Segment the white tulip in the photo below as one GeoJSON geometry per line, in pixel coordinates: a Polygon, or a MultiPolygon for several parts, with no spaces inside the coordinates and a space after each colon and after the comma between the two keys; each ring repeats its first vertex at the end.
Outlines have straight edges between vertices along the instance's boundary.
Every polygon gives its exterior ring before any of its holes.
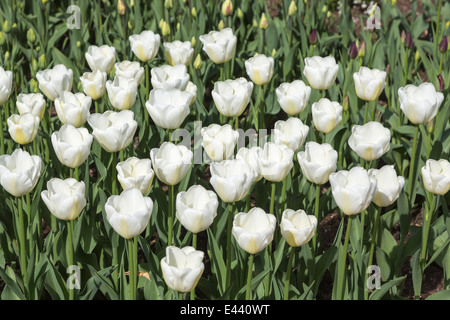
{"type": "Polygon", "coordinates": [[[450,161],[443,159],[438,160],[428,159],[425,165],[421,170],[423,182],[425,187],[429,192],[439,195],[445,195],[450,189],[450,161]]]}
{"type": "Polygon", "coordinates": [[[163,66],[151,69],[151,81],[153,88],[157,88],[164,89],[178,89],[184,91],[186,90],[189,80],[189,75],[185,65],[177,65],[173,66],[167,65],[163,65],[163,66]]]}
{"type": "Polygon", "coordinates": [[[116,232],[125,239],[131,239],[141,234],[146,228],[151,216],[153,209],[153,201],[148,197],[144,197],[138,189],[129,189],[124,191],[119,195],[114,195],[108,198],[105,207],[106,216],[109,223],[116,232]]]}
{"type": "Polygon", "coordinates": [[[88,118],[88,122],[93,130],[92,135],[107,152],[117,152],[127,147],[132,141],[137,128],[137,123],[134,119],[134,113],[130,110],[123,110],[119,112],[109,110],[102,114],[91,114],[88,118]]]}
{"type": "Polygon", "coordinates": [[[37,134],[39,126],[40,121],[39,117],[35,116],[31,113],[25,113],[21,115],[13,114],[7,119],[7,123],[9,128],[9,132],[11,137],[15,142],[19,144],[24,145],[31,143],[35,138],[37,134]]]}
{"type": "Polygon", "coordinates": [[[130,35],[129,39],[131,46],[132,51],[141,61],[146,62],[151,60],[157,55],[160,44],[160,35],[156,34],[149,30],[140,32],[142,33],[139,34],[130,35]]]}
{"type": "Polygon", "coordinates": [[[159,180],[168,185],[177,185],[185,176],[192,163],[193,156],[193,152],[184,146],[182,145],[176,145],[170,142],[165,142],[158,148],[153,148],[150,152],[153,168],[159,180]]]}
{"type": "Polygon", "coordinates": [[[94,100],[99,100],[104,94],[106,89],[107,73],[97,69],[91,72],[86,72],[80,77],[80,81],[82,85],[84,93],[89,96],[94,100]]]}
{"type": "Polygon", "coordinates": [[[326,98],[322,98],[317,102],[313,103],[312,108],[312,116],[314,125],[317,130],[324,133],[328,133],[335,129],[338,125],[342,119],[342,115],[343,107],[337,102],[333,102],[326,98]]]}
{"type": "Polygon", "coordinates": [[[39,83],[39,87],[46,97],[52,101],[59,97],[65,91],[71,91],[73,82],[73,72],[71,69],[67,69],[64,65],[59,64],[50,69],[40,71],[35,75],[39,83]]]}
{"type": "Polygon", "coordinates": [[[138,84],[134,78],[130,78],[117,75],[114,77],[114,81],[108,80],[106,83],[106,87],[108,94],[109,99],[114,108],[118,110],[128,110],[132,108],[136,101],[138,84]]]}
{"type": "Polygon", "coordinates": [[[231,60],[234,55],[236,47],[237,39],[230,28],[225,28],[219,31],[212,31],[207,34],[199,36],[199,40],[203,43],[203,49],[207,54],[212,61],[217,64],[221,64],[231,60]]]}
{"type": "Polygon", "coordinates": [[[333,198],[338,206],[345,215],[355,215],[367,209],[371,202],[376,189],[377,183],[376,179],[368,175],[368,173],[364,168],[357,166],[359,167],[354,167],[348,171],[347,170],[343,170],[333,173],[328,177],[331,185],[333,198]]]}
{"type": "Polygon", "coordinates": [[[408,119],[414,124],[420,124],[428,122],[435,117],[440,106],[444,98],[443,93],[437,92],[433,84],[429,83],[423,83],[418,86],[410,85],[399,88],[398,92],[401,109],[408,119]]]}
{"type": "Polygon", "coordinates": [[[304,58],[305,66],[303,73],[307,79],[311,87],[317,90],[326,90],[330,88],[334,83],[336,79],[339,67],[334,57],[330,56],[325,57],[316,56],[304,58]]]}
{"type": "Polygon", "coordinates": [[[309,131],[309,127],[302,122],[299,118],[291,117],[286,120],[279,120],[275,123],[273,132],[274,140],[275,144],[284,144],[295,152],[302,146],[305,141],[309,131]]]}
{"type": "Polygon", "coordinates": [[[236,202],[242,200],[248,193],[256,175],[254,171],[246,161],[241,159],[235,159],[233,160],[226,160],[219,162],[215,162],[210,165],[210,169],[211,175],[210,182],[216,192],[221,199],[223,201],[227,203],[236,202]]]}
{"type": "Polygon", "coordinates": [[[7,102],[9,98],[12,91],[12,84],[13,74],[10,70],[5,71],[1,66],[0,68],[0,105],[2,105],[6,102],[7,102]]]}
{"type": "Polygon", "coordinates": [[[70,124],[66,124],[61,127],[59,131],[53,132],[51,138],[53,148],[60,162],[64,165],[71,168],[76,168],[85,162],[90,153],[90,149],[93,141],[93,137],[86,128],[76,128],[70,124]]]}
{"type": "Polygon", "coordinates": [[[212,124],[207,127],[201,128],[202,141],[202,145],[205,151],[212,161],[220,161],[229,159],[232,157],[239,138],[239,132],[232,129],[231,125],[227,124],[222,126],[217,124],[212,124]]]}
{"type": "Polygon", "coordinates": [[[258,146],[254,146],[250,148],[243,147],[239,148],[239,149],[236,155],[236,159],[240,159],[245,160],[250,167],[254,170],[255,175],[254,182],[256,182],[262,179],[261,171],[260,170],[257,159],[258,155],[258,151],[259,153],[262,149],[258,146]]]}
{"type": "Polygon", "coordinates": [[[257,159],[261,174],[266,180],[274,182],[279,182],[283,180],[287,175],[293,166],[293,159],[294,151],[285,145],[284,144],[280,145],[275,143],[270,142],[265,144],[263,148],[258,153],[257,159]]]}
{"type": "Polygon", "coordinates": [[[42,94],[40,93],[32,93],[26,94],[22,93],[17,96],[16,104],[20,114],[31,113],[35,116],[39,117],[41,121],[44,115],[46,103],[42,94]]]}
{"type": "Polygon", "coordinates": [[[311,182],[319,185],[327,183],[331,173],[335,172],[337,165],[338,155],[337,151],[333,149],[331,145],[327,143],[322,144],[312,141],[306,143],[305,147],[305,151],[302,151],[297,154],[297,158],[304,176],[311,182]]]}
{"type": "Polygon", "coordinates": [[[390,141],[391,137],[389,128],[384,127],[380,122],[372,121],[361,126],[359,125],[352,126],[352,133],[348,141],[350,147],[354,151],[362,158],[365,160],[370,161],[378,159],[390,149],[390,141]]]}
{"type": "Polygon", "coordinates": [[[115,55],[116,51],[114,47],[106,45],[98,46],[92,45],[88,47],[88,51],[85,53],[85,57],[88,64],[92,71],[97,70],[97,69],[108,74],[110,73],[114,66],[115,62],[115,55]]]}
{"type": "Polygon", "coordinates": [[[198,233],[207,229],[212,223],[217,214],[217,210],[219,203],[217,196],[213,191],[207,190],[202,185],[195,185],[190,187],[187,191],[178,193],[176,200],[176,216],[185,229],[193,233],[198,233]]]}
{"type": "Polygon", "coordinates": [[[283,111],[290,115],[297,115],[303,111],[307,105],[309,100],[311,91],[311,87],[305,85],[304,81],[296,80],[290,83],[282,83],[276,90],[277,99],[283,111]]]}
{"type": "Polygon", "coordinates": [[[243,212],[239,212],[234,218],[232,230],[232,233],[235,239],[241,248],[250,254],[255,254],[263,250],[272,241],[276,225],[276,217],[272,214],[268,214],[262,209],[258,207],[254,207],[247,213],[243,212]]]}
{"type": "Polygon", "coordinates": [[[196,286],[204,270],[203,258],[205,253],[190,246],[184,247],[182,249],[172,246],[168,246],[166,249],[166,256],[160,261],[163,277],[168,287],[173,290],[179,292],[188,292],[193,290],[196,286]]]}
{"type": "Polygon", "coordinates": [[[145,105],[148,112],[155,124],[164,129],[176,129],[180,127],[190,112],[190,104],[193,98],[192,94],[186,91],[182,91],[178,89],[154,89],[150,91],[149,99],[145,105]]]}
{"type": "Polygon", "coordinates": [[[179,64],[189,65],[193,57],[194,51],[191,45],[191,41],[183,41],[176,40],[172,42],[164,42],[163,45],[165,50],[165,54],[169,64],[173,66],[179,64]]]}
{"type": "Polygon", "coordinates": [[[247,74],[253,82],[257,85],[263,85],[269,82],[272,78],[274,71],[274,60],[272,57],[268,57],[263,54],[259,54],[245,61],[245,66],[247,74]]]}
{"type": "Polygon", "coordinates": [[[189,81],[185,91],[186,91],[192,94],[192,101],[191,99],[190,104],[191,106],[194,102],[197,96],[197,86],[193,83],[190,81],[189,81]]]}
{"type": "Polygon", "coordinates": [[[51,213],[60,220],[75,220],[80,214],[86,205],[85,190],[85,186],[84,182],[78,182],[76,179],[70,178],[64,180],[57,178],[52,178],[47,183],[47,189],[41,192],[42,199],[51,213]]]}
{"type": "Polygon", "coordinates": [[[144,195],[148,193],[151,187],[154,176],[154,172],[151,166],[151,159],[140,159],[136,157],[131,157],[126,160],[117,164],[117,177],[121,185],[124,190],[135,188],[141,191],[142,194],[144,195]]]}
{"type": "Polygon", "coordinates": [[[221,114],[227,117],[236,117],[241,116],[251,99],[254,84],[242,77],[234,80],[218,81],[214,83],[214,88],[211,93],[216,107],[221,114]]]}
{"type": "Polygon", "coordinates": [[[144,68],[142,67],[141,66],[139,62],[135,61],[131,62],[131,61],[126,60],[115,64],[115,76],[121,76],[127,78],[132,78],[136,81],[138,85],[140,84],[144,76],[144,68]]]}
{"type": "Polygon", "coordinates": [[[369,169],[368,174],[373,177],[377,180],[377,185],[375,193],[372,200],[376,205],[382,207],[386,207],[394,203],[398,198],[403,188],[405,183],[405,179],[401,176],[397,176],[394,166],[390,165],[386,165],[379,169],[369,169]]]}
{"type": "Polygon", "coordinates": [[[40,157],[36,155],[31,155],[27,152],[17,148],[11,155],[0,155],[0,183],[7,192],[16,197],[22,196],[32,191],[36,185],[40,176],[41,172],[42,161],[40,157]]]}
{"type": "Polygon", "coordinates": [[[78,93],[74,94],[71,92],[64,91],[60,97],[55,99],[55,107],[58,117],[63,124],[70,124],[77,128],[83,126],[87,120],[87,118],[90,113],[90,109],[92,101],[92,98],[82,93],[78,93]]]}
{"type": "Polygon", "coordinates": [[[307,215],[304,210],[299,210],[295,211],[291,209],[288,209],[283,212],[280,225],[281,234],[286,241],[290,246],[295,247],[301,246],[305,244],[311,240],[315,234],[318,222],[316,217],[313,215],[307,215]]]}
{"type": "Polygon", "coordinates": [[[383,90],[386,84],[386,78],[387,72],[376,69],[372,69],[362,66],[359,71],[353,74],[357,96],[361,99],[367,101],[375,101],[379,96],[383,90]]]}

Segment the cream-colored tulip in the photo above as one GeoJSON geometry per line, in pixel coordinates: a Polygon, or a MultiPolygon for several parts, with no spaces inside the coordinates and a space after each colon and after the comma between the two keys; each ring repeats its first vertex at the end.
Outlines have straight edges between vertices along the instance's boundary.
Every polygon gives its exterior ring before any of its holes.
{"type": "Polygon", "coordinates": [[[227,124],[222,126],[217,124],[212,124],[207,127],[201,128],[202,141],[202,145],[206,153],[211,159],[213,161],[220,161],[229,159],[233,156],[236,145],[239,138],[239,132],[232,129],[231,125],[227,124]]]}
{"type": "Polygon", "coordinates": [[[172,42],[164,42],[163,44],[165,51],[165,55],[170,65],[174,66],[175,65],[180,64],[189,65],[193,57],[194,51],[191,45],[191,41],[183,41],[176,40],[172,42]]]}
{"type": "Polygon", "coordinates": [[[336,79],[339,67],[334,57],[330,56],[325,57],[316,56],[304,58],[305,66],[303,73],[307,79],[311,87],[317,90],[326,90],[330,88],[334,83],[336,79]]]}
{"type": "Polygon", "coordinates": [[[131,157],[126,160],[117,164],[117,177],[121,185],[124,190],[135,188],[141,191],[143,195],[147,194],[150,190],[153,180],[154,176],[154,172],[151,166],[151,159],[140,159],[136,157],[131,157]]]}
{"type": "Polygon", "coordinates": [[[185,65],[177,65],[173,66],[167,65],[163,65],[163,66],[151,69],[151,81],[153,88],[158,89],[167,89],[165,90],[174,89],[178,89],[182,91],[186,90],[189,80],[189,74],[187,73],[187,69],[185,65]]]}
{"type": "Polygon", "coordinates": [[[272,57],[268,57],[263,54],[259,54],[245,61],[245,66],[247,74],[253,82],[257,85],[263,85],[269,82],[272,78],[274,71],[274,60],[272,57]]]}
{"type": "Polygon", "coordinates": [[[85,196],[85,186],[84,182],[78,182],[76,179],[68,178],[64,180],[57,178],[52,178],[47,183],[47,190],[42,191],[41,194],[42,199],[51,213],[60,220],[75,220],[80,214],[85,207],[87,202],[85,196]]]}
{"type": "Polygon", "coordinates": [[[138,57],[141,61],[146,62],[151,60],[157,55],[160,44],[160,35],[153,32],[149,30],[145,30],[138,34],[130,35],[129,39],[133,53],[138,57]]]}
{"type": "Polygon", "coordinates": [[[80,81],[82,85],[84,93],[89,96],[94,100],[100,99],[104,94],[106,90],[106,86],[107,76],[106,72],[97,69],[91,72],[86,72],[80,77],[80,81]]]}
{"type": "Polygon", "coordinates": [[[39,87],[46,97],[52,101],[59,97],[63,92],[72,90],[73,78],[73,70],[66,68],[64,64],[59,64],[50,69],[40,71],[35,75],[39,83],[39,87]]]}
{"type": "Polygon", "coordinates": [[[116,51],[114,47],[106,45],[98,46],[92,45],[88,47],[88,50],[85,55],[86,60],[88,64],[92,71],[97,70],[97,69],[108,74],[110,73],[114,66],[115,62],[115,55],[116,51]]]}
{"type": "Polygon", "coordinates": [[[140,84],[144,76],[144,69],[140,64],[139,62],[135,61],[130,61],[126,60],[115,64],[115,76],[119,76],[127,78],[132,78],[136,81],[138,85],[140,84]]]}
{"type": "Polygon", "coordinates": [[[375,193],[372,200],[376,205],[382,207],[386,207],[394,203],[398,198],[403,188],[405,183],[405,179],[401,176],[397,176],[394,166],[390,165],[386,165],[379,169],[369,169],[368,174],[373,177],[377,180],[377,185],[375,193]]]}
{"type": "Polygon", "coordinates": [[[39,117],[40,121],[44,117],[46,103],[44,97],[41,93],[32,93],[26,94],[22,93],[17,96],[16,106],[20,114],[31,113],[35,116],[39,117]]]}
{"type": "Polygon", "coordinates": [[[3,105],[9,99],[12,89],[12,82],[13,74],[10,70],[5,71],[1,66],[0,68],[0,105],[3,105]]]}
{"type": "Polygon", "coordinates": [[[302,146],[305,141],[309,131],[309,127],[302,122],[299,118],[291,117],[286,120],[279,120],[275,123],[273,132],[274,142],[277,144],[284,144],[295,152],[302,146]]]}
{"type": "Polygon", "coordinates": [[[384,127],[380,122],[372,121],[362,125],[356,125],[352,127],[352,133],[348,141],[350,147],[354,151],[362,158],[365,160],[370,161],[378,159],[390,149],[390,141],[391,137],[389,128],[384,127]]]}
{"type": "Polygon", "coordinates": [[[74,94],[66,91],[61,94],[61,96],[55,99],[55,107],[58,117],[63,124],[70,124],[77,128],[83,126],[87,120],[87,118],[90,113],[90,109],[92,102],[92,98],[82,93],[78,93],[74,94]]]}
{"type": "Polygon", "coordinates": [[[36,155],[31,155],[27,152],[21,149],[17,149],[10,155],[0,155],[0,183],[7,192],[16,197],[22,196],[32,191],[38,182],[41,172],[42,161],[40,157],[36,155]]]}
{"type": "Polygon", "coordinates": [[[355,85],[355,89],[358,97],[363,100],[368,101],[375,101],[379,96],[383,90],[386,84],[386,78],[387,72],[376,69],[372,69],[362,66],[359,71],[353,74],[355,85]]]}
{"type": "Polygon", "coordinates": [[[428,159],[425,164],[425,166],[421,168],[422,177],[425,188],[430,192],[434,194],[441,195],[445,195],[450,189],[450,161],[443,159],[438,160],[428,159]]]}
{"type": "Polygon", "coordinates": [[[114,81],[108,80],[106,83],[106,87],[108,94],[109,99],[111,103],[116,110],[128,110],[132,108],[136,101],[138,84],[134,78],[130,78],[116,75],[114,81]]]}
{"type": "Polygon", "coordinates": [[[257,146],[254,146],[249,148],[243,147],[239,148],[239,149],[236,155],[236,159],[241,159],[247,162],[247,163],[253,170],[255,174],[254,181],[255,182],[256,182],[262,179],[261,171],[260,170],[257,159],[259,151],[262,150],[261,147],[257,146]]]}
{"type": "Polygon", "coordinates": [[[214,83],[214,88],[211,93],[216,107],[221,114],[227,117],[236,117],[241,116],[250,101],[254,85],[253,82],[248,81],[242,77],[234,80],[230,79],[223,81],[218,81],[214,83]]]}
{"type": "Polygon", "coordinates": [[[31,143],[35,138],[37,134],[40,121],[39,117],[36,116],[31,113],[25,113],[21,115],[13,114],[7,119],[7,123],[9,128],[8,130],[12,139],[18,144],[25,145],[31,143]]]}
{"type": "Polygon", "coordinates": [[[308,103],[310,96],[311,91],[311,87],[305,85],[304,81],[296,80],[290,83],[282,83],[276,90],[277,99],[283,111],[290,115],[297,115],[303,111],[306,107],[308,103]]]}
{"type": "Polygon", "coordinates": [[[312,116],[314,125],[317,130],[326,134],[330,132],[336,128],[339,124],[342,119],[342,115],[343,107],[337,102],[333,102],[326,98],[322,98],[317,102],[313,103],[312,108],[312,116]]]}
{"type": "Polygon", "coordinates": [[[337,151],[333,149],[331,145],[327,143],[322,144],[312,141],[306,143],[305,147],[305,151],[302,151],[297,154],[297,158],[304,176],[311,182],[319,185],[327,183],[331,173],[335,172],[337,165],[338,155],[337,151]]]}
{"type": "Polygon", "coordinates": [[[316,217],[313,215],[307,215],[304,210],[300,209],[296,211],[288,209],[283,212],[280,225],[281,234],[286,241],[290,246],[295,247],[301,246],[305,244],[310,241],[315,234],[318,222],[316,217]]]}
{"type": "Polygon", "coordinates": [[[270,142],[265,144],[263,148],[258,153],[258,157],[257,159],[261,174],[266,180],[274,182],[279,182],[283,180],[287,175],[293,166],[293,159],[294,151],[285,145],[270,142]]]}
{"type": "Polygon", "coordinates": [[[273,236],[276,226],[276,217],[272,214],[268,214],[262,209],[258,207],[254,207],[247,213],[243,212],[239,212],[234,218],[232,230],[232,233],[235,239],[241,248],[250,254],[255,254],[266,248],[269,243],[273,240],[273,236]]]}
{"type": "Polygon", "coordinates": [[[86,128],[76,128],[70,124],[66,124],[61,127],[59,131],[53,132],[51,138],[53,148],[60,162],[64,165],[71,168],[76,168],[85,162],[90,153],[91,146],[93,141],[93,137],[86,128]]]}
{"type": "Polygon", "coordinates": [[[212,61],[217,64],[221,64],[231,60],[234,55],[236,47],[237,41],[237,37],[233,33],[232,28],[225,28],[219,31],[212,31],[207,34],[201,35],[199,38],[203,45],[203,49],[212,61]]]}

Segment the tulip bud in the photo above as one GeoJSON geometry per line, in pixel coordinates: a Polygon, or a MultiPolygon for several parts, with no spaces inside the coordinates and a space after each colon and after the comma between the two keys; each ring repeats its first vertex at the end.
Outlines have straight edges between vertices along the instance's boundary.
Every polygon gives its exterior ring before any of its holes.
{"type": "Polygon", "coordinates": [[[221,19],[218,25],[218,29],[219,31],[223,29],[225,26],[223,19],[222,21],[221,19]]]}
{"type": "Polygon", "coordinates": [[[397,0],[391,0],[391,5],[394,6],[396,5],[397,0]]]}
{"type": "Polygon", "coordinates": [[[440,73],[437,77],[439,82],[439,91],[441,91],[441,93],[444,89],[444,80],[441,74],[440,73]]]}
{"type": "Polygon", "coordinates": [[[2,29],[4,33],[9,33],[11,29],[11,22],[9,20],[5,20],[3,24],[3,29],[2,29]]]}
{"type": "Polygon", "coordinates": [[[133,30],[135,26],[135,24],[134,19],[130,19],[128,22],[128,26],[129,30],[133,30]]]}
{"type": "Polygon", "coordinates": [[[30,91],[34,93],[38,93],[39,91],[39,86],[38,82],[34,79],[31,79],[30,82],[30,91]]]}
{"type": "Polygon", "coordinates": [[[176,26],[177,32],[180,28],[180,23],[178,22],[176,26]]]}
{"type": "Polygon", "coordinates": [[[434,127],[434,119],[429,120],[426,124],[426,127],[427,131],[429,134],[433,133],[434,127]]]}
{"type": "Polygon", "coordinates": [[[256,27],[254,28],[258,27],[258,24],[256,20],[254,18],[252,22],[253,27],[256,27]]]}
{"type": "Polygon", "coordinates": [[[259,26],[261,29],[267,29],[268,25],[268,21],[265,15],[265,13],[262,13],[260,21],[259,26]]]}
{"type": "Polygon", "coordinates": [[[31,43],[33,44],[35,42],[36,38],[34,31],[32,28],[29,28],[28,32],[27,33],[27,40],[31,43]]]}
{"type": "Polygon", "coordinates": [[[159,28],[162,29],[164,21],[164,18],[162,18],[159,22],[159,28]]]}
{"type": "Polygon", "coordinates": [[[327,11],[327,16],[326,14],[327,18],[330,18],[332,16],[332,12],[331,11],[327,11]]]}
{"type": "Polygon", "coordinates": [[[50,0],[42,0],[42,3],[45,7],[45,4],[50,0]]]}
{"type": "Polygon", "coordinates": [[[405,45],[407,48],[411,48],[412,46],[412,36],[410,32],[409,31],[406,35],[405,41],[405,45]]]}
{"type": "Polygon", "coordinates": [[[193,47],[194,48],[196,44],[196,39],[194,35],[191,40],[191,47],[193,47]]]}
{"type": "Polygon", "coordinates": [[[229,16],[233,14],[233,5],[231,0],[225,0],[222,5],[222,14],[225,16],[229,16]]]}
{"type": "Polygon", "coordinates": [[[37,73],[36,72],[38,68],[38,63],[36,59],[34,58],[32,59],[31,68],[33,73],[37,73]]]}
{"type": "Polygon", "coordinates": [[[122,0],[118,0],[118,5],[117,3],[118,11],[119,15],[124,15],[126,11],[126,7],[123,1],[122,0]]]}
{"type": "Polygon", "coordinates": [[[4,34],[1,30],[0,32],[0,46],[4,46],[3,45],[6,41],[6,39],[4,34]]]}
{"type": "Polygon", "coordinates": [[[391,68],[389,63],[386,67],[386,71],[385,69],[387,75],[389,75],[391,71],[391,68]]]}
{"type": "Polygon", "coordinates": [[[358,48],[358,56],[360,57],[364,57],[365,55],[365,43],[364,40],[358,48]]]}
{"type": "Polygon", "coordinates": [[[243,19],[244,15],[242,10],[239,8],[238,7],[237,14],[237,15],[239,19],[243,19]]]}
{"type": "Polygon", "coordinates": [[[9,51],[6,51],[4,57],[5,61],[8,61],[10,56],[10,55],[9,51]]]}
{"type": "Polygon", "coordinates": [[[200,54],[198,54],[194,62],[194,68],[198,70],[202,67],[203,63],[202,59],[201,58],[200,54]]]}
{"type": "Polygon", "coordinates": [[[191,12],[192,17],[195,18],[197,17],[197,12],[195,8],[196,7],[192,7],[191,12]]]}
{"type": "Polygon", "coordinates": [[[317,31],[314,27],[311,32],[309,36],[309,40],[310,44],[314,45],[315,44],[316,44],[318,39],[317,36],[317,31]]]}
{"type": "Polygon", "coordinates": [[[275,56],[277,52],[277,51],[274,47],[271,54],[272,57],[276,57],[275,56]]]}
{"type": "Polygon", "coordinates": [[[342,106],[344,111],[348,111],[349,107],[349,97],[350,96],[346,95],[343,101],[342,106]]]}
{"type": "Polygon", "coordinates": [[[448,41],[447,36],[444,36],[441,42],[439,47],[439,51],[442,53],[445,53],[447,51],[448,47],[448,41]]]}
{"type": "Polygon", "coordinates": [[[171,32],[170,25],[165,21],[163,21],[162,26],[162,34],[163,36],[167,36],[171,34],[171,32]]]}
{"type": "Polygon", "coordinates": [[[416,50],[414,58],[416,62],[419,62],[420,58],[420,52],[417,50],[416,50]]]}
{"type": "Polygon", "coordinates": [[[164,5],[165,8],[167,9],[171,9],[173,6],[173,0],[165,0],[164,5]]]}
{"type": "Polygon", "coordinates": [[[297,7],[295,2],[296,1],[292,0],[289,6],[288,13],[289,16],[291,16],[295,15],[297,11],[297,7]]]}
{"type": "Polygon", "coordinates": [[[322,9],[322,13],[326,13],[328,10],[328,8],[325,4],[322,9]]]}
{"type": "Polygon", "coordinates": [[[402,30],[401,35],[401,42],[404,46],[405,44],[406,38],[406,34],[404,30],[402,30]]]}
{"type": "Polygon", "coordinates": [[[352,42],[350,46],[349,53],[350,58],[354,59],[355,58],[358,56],[358,49],[355,41],[353,42],[352,42]]]}

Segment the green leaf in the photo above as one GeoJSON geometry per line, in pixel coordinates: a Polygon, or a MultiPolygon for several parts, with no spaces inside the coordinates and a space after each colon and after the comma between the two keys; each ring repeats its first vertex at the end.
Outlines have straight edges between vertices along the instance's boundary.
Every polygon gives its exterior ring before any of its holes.
{"type": "Polygon", "coordinates": [[[369,299],[372,300],[379,300],[393,287],[398,285],[406,279],[406,274],[405,276],[399,277],[392,280],[384,284],[378,289],[377,289],[370,295],[369,299]]]}

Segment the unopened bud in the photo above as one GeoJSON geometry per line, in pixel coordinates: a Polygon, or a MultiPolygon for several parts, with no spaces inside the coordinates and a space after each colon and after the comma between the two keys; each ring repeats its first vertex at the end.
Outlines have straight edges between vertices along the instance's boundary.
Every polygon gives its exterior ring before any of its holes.
{"type": "Polygon", "coordinates": [[[405,41],[405,45],[407,48],[411,48],[412,46],[412,36],[410,32],[409,31],[406,35],[405,41]]]}
{"type": "Polygon", "coordinates": [[[39,85],[37,81],[33,78],[32,78],[29,83],[30,83],[30,90],[31,92],[36,93],[40,92],[39,85]]]}
{"type": "Polygon", "coordinates": [[[288,13],[289,16],[291,16],[295,15],[297,11],[297,7],[295,2],[296,1],[292,0],[289,6],[288,13]]]}
{"type": "Polygon", "coordinates": [[[128,26],[129,30],[133,30],[135,26],[135,24],[134,19],[130,19],[128,22],[128,26]]]}
{"type": "Polygon", "coordinates": [[[3,45],[6,41],[5,35],[1,30],[0,33],[0,46],[4,46],[3,45]]]}
{"type": "Polygon", "coordinates": [[[225,26],[223,19],[222,21],[221,19],[218,25],[218,29],[219,31],[223,29],[225,26]]]}
{"type": "Polygon", "coordinates": [[[439,47],[439,51],[442,53],[445,53],[447,51],[448,47],[448,37],[446,36],[444,36],[441,42],[439,47]]]}
{"type": "Polygon", "coordinates": [[[252,22],[253,27],[256,27],[254,28],[258,27],[258,24],[256,20],[254,18],[252,22]]]}
{"type": "Polygon", "coordinates": [[[200,54],[198,54],[194,62],[194,68],[198,70],[202,67],[203,63],[202,59],[201,58],[200,54]]]}
{"type": "Polygon", "coordinates": [[[239,19],[243,19],[244,15],[242,10],[239,8],[238,7],[237,14],[237,15],[239,19]]]}
{"type": "Polygon", "coordinates": [[[163,36],[167,36],[171,34],[171,32],[170,25],[165,21],[163,21],[161,31],[163,36]]]}
{"type": "Polygon", "coordinates": [[[266,17],[265,13],[262,13],[260,21],[259,26],[261,29],[267,29],[268,25],[268,21],[266,17]]]}
{"type": "Polygon", "coordinates": [[[32,28],[29,28],[28,32],[27,33],[27,39],[32,45],[35,42],[36,38],[34,31],[32,28]]]}
{"type": "Polygon", "coordinates": [[[195,18],[197,17],[197,12],[195,8],[196,7],[192,7],[191,12],[192,17],[195,18]]]}
{"type": "Polygon", "coordinates": [[[427,131],[429,134],[433,133],[434,127],[434,119],[429,120],[426,124],[426,127],[427,131]]]}
{"type": "Polygon", "coordinates": [[[3,24],[3,25],[2,31],[5,33],[9,33],[11,29],[11,24],[9,20],[5,20],[3,24]]]}
{"type": "Polygon", "coordinates": [[[405,44],[406,38],[406,34],[404,30],[402,30],[401,35],[401,42],[404,46],[405,44]]]}
{"type": "Polygon", "coordinates": [[[344,111],[348,111],[349,107],[349,97],[350,96],[346,95],[343,101],[342,106],[344,111]]]}
{"type": "Polygon", "coordinates": [[[416,49],[415,56],[415,61],[419,62],[420,60],[420,52],[417,50],[416,49]]]}
{"type": "Polygon", "coordinates": [[[444,89],[444,80],[441,74],[440,74],[436,77],[438,78],[439,86],[439,91],[441,91],[441,93],[444,89]]]}
{"type": "Polygon", "coordinates": [[[119,15],[124,15],[126,11],[126,6],[122,0],[118,0],[118,6],[117,4],[118,10],[119,15]]]}
{"type": "Polygon", "coordinates": [[[275,56],[277,52],[277,51],[274,47],[271,54],[272,57],[276,57],[275,56]]]}
{"type": "Polygon", "coordinates": [[[40,69],[44,69],[46,66],[46,58],[45,54],[43,54],[39,57],[38,62],[38,64],[40,69]]]}
{"type": "Polygon", "coordinates": [[[397,0],[391,0],[391,5],[394,6],[396,5],[397,0]]]}
{"type": "Polygon", "coordinates": [[[159,28],[162,29],[163,28],[164,20],[163,18],[162,18],[159,23],[159,28]]]}
{"type": "Polygon", "coordinates": [[[353,59],[357,57],[358,55],[358,49],[355,41],[351,43],[349,51],[349,55],[351,59],[353,59]]]}
{"type": "Polygon", "coordinates": [[[318,39],[317,35],[317,31],[314,27],[311,32],[309,36],[309,40],[310,44],[316,44],[318,39]]]}
{"type": "Polygon", "coordinates": [[[173,6],[173,0],[165,0],[164,5],[165,8],[167,9],[171,9],[173,6]]]}
{"type": "Polygon", "coordinates": [[[33,74],[35,74],[38,69],[38,63],[36,59],[34,57],[32,60],[31,67],[33,74]]]}
{"type": "Polygon", "coordinates": [[[77,48],[80,48],[81,46],[81,42],[79,41],[78,40],[76,44],[77,48]]]}
{"type": "Polygon", "coordinates": [[[391,68],[389,63],[388,65],[387,65],[385,70],[388,75],[391,73],[391,68]]]}
{"type": "Polygon", "coordinates": [[[358,48],[358,56],[360,57],[364,57],[365,55],[365,42],[363,41],[358,48]]]}
{"type": "Polygon", "coordinates": [[[326,6],[325,4],[322,8],[322,13],[326,13],[328,10],[327,4],[326,6]]]}
{"type": "Polygon", "coordinates": [[[231,0],[225,0],[222,5],[222,13],[224,16],[228,16],[232,15],[233,11],[233,5],[231,0]]]}
{"type": "Polygon", "coordinates": [[[9,51],[6,51],[4,57],[5,61],[9,60],[10,55],[9,51]]]}
{"type": "Polygon", "coordinates": [[[195,37],[196,36],[192,37],[191,42],[191,47],[193,47],[193,49],[196,45],[196,38],[195,37]]]}

